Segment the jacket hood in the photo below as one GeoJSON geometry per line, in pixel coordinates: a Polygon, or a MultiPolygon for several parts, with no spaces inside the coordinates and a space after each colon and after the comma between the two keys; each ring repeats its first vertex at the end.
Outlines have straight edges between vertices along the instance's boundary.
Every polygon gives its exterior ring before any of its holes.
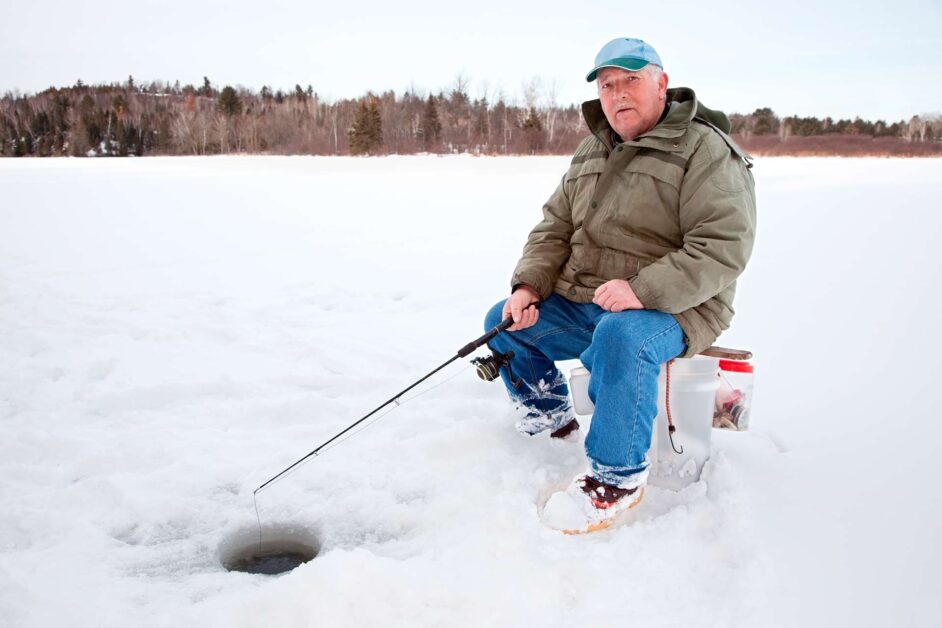
{"type": "MultiPolygon", "coordinates": [[[[675,135],[686,130],[692,120],[699,119],[728,134],[731,128],[730,121],[724,113],[708,108],[697,100],[695,92],[691,88],[679,87],[668,89],[666,94],[667,114],[654,128],[641,136],[675,135]]],[[[582,109],[583,116],[590,130],[610,151],[613,147],[612,130],[605,116],[599,99],[583,102],[582,109]]]]}

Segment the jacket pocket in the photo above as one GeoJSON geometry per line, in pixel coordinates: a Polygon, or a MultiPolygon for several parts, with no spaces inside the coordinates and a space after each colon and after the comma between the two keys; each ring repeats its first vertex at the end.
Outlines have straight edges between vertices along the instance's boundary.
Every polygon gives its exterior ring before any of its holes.
{"type": "Polygon", "coordinates": [[[649,176],[677,190],[681,187],[686,169],[686,159],[675,153],[669,153],[648,148],[642,148],[638,153],[626,166],[625,171],[649,176]]]}
{"type": "Polygon", "coordinates": [[[599,250],[598,269],[598,277],[604,281],[615,279],[629,279],[635,276],[639,273],[641,266],[641,262],[637,257],[620,250],[608,248],[603,248],[599,250]]]}
{"type": "MultiPolygon", "coordinates": [[[[683,244],[683,238],[679,217],[679,190],[670,170],[664,170],[636,157],[620,175],[619,187],[612,194],[611,205],[607,207],[604,223],[607,227],[606,232],[599,237],[600,242],[610,247],[621,248],[625,236],[642,242],[641,257],[662,254],[683,244]]],[[[674,166],[670,166],[680,175],[682,171],[674,166]]]]}
{"type": "Polygon", "coordinates": [[[572,217],[574,229],[579,230],[592,210],[591,205],[601,173],[604,171],[606,163],[605,159],[592,159],[570,169],[567,174],[565,184],[568,189],[568,196],[572,209],[572,217]]]}

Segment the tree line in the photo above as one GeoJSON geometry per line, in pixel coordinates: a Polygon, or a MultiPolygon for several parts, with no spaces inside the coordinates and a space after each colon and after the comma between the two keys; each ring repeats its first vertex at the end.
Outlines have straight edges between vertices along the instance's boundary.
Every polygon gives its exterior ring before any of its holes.
{"type": "MultiPolygon", "coordinates": [[[[228,86],[218,89],[206,77],[200,86],[154,82],[138,85],[131,76],[123,83],[89,86],[79,81],[72,87],[50,88],[35,95],[6,94],[0,101],[0,156],[66,156],[201,155],[236,153],[338,155],[440,153],[508,154],[570,154],[587,132],[578,106],[558,106],[554,93],[533,80],[525,87],[522,99],[509,100],[499,93],[470,96],[467,79],[459,76],[452,88],[429,94],[410,89],[401,94],[390,91],[331,102],[320,97],[310,85],[286,91],[265,86],[258,91],[228,86]]],[[[942,119],[914,116],[908,121],[871,121],[792,116],[780,118],[768,107],[750,114],[731,114],[733,136],[747,149],[760,154],[819,153],[850,154],[859,153],[942,154],[942,119]]]]}
{"type": "Polygon", "coordinates": [[[913,116],[907,121],[902,120],[889,123],[883,120],[843,119],[792,116],[780,118],[769,108],[759,108],[749,115],[731,114],[732,136],[748,150],[761,155],[876,155],[931,156],[942,155],[942,116],[936,115],[913,116]]]}

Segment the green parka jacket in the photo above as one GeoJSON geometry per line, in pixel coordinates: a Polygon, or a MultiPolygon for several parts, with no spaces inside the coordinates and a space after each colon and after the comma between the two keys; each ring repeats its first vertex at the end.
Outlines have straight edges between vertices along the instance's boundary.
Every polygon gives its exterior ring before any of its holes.
{"type": "Polygon", "coordinates": [[[543,208],[544,219],[532,230],[512,279],[512,286],[527,284],[545,299],[553,292],[579,303],[591,303],[595,289],[610,279],[627,279],[644,307],[674,314],[684,332],[687,349],[683,357],[690,357],[709,347],[732,320],[735,283],[750,257],[755,231],[755,194],[749,159],[726,134],[730,127],[726,116],[698,104],[693,90],[677,87],[667,91],[668,111],[653,129],[633,140],[614,145],[613,134],[598,100],[583,103],[583,115],[593,135],[582,141],[561,183],[543,208]]]}

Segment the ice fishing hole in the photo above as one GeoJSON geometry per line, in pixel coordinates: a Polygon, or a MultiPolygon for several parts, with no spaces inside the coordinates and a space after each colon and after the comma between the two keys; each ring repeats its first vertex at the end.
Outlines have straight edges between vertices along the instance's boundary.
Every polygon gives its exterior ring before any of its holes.
{"type": "Polygon", "coordinates": [[[228,571],[267,575],[277,575],[289,572],[316,557],[320,549],[320,545],[314,533],[306,529],[285,527],[273,529],[267,528],[263,531],[261,543],[259,543],[258,528],[245,529],[233,535],[219,546],[219,556],[222,566],[228,571]]]}

